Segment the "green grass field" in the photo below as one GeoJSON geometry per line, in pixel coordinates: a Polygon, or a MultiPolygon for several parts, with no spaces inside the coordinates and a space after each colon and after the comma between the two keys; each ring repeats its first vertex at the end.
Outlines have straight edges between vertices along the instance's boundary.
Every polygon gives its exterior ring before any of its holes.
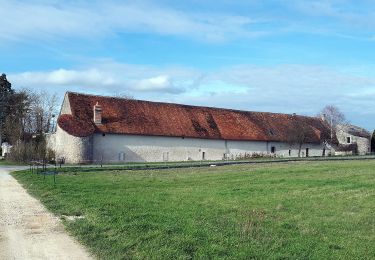
{"type": "Polygon", "coordinates": [[[166,170],[66,173],[57,175],[57,184],[53,186],[53,176],[43,176],[22,172],[13,174],[35,197],[40,199],[51,211],[60,216],[70,216],[77,215],[85,217],[81,219],[63,221],[69,231],[101,259],[148,259],[214,259],[218,258],[239,259],[375,259],[375,160],[370,161],[316,162],[283,163],[166,170]]]}
{"type": "Polygon", "coordinates": [[[6,159],[1,159],[0,162],[0,166],[8,166],[23,165],[27,165],[24,163],[19,163],[11,161],[5,160],[6,159]]]}

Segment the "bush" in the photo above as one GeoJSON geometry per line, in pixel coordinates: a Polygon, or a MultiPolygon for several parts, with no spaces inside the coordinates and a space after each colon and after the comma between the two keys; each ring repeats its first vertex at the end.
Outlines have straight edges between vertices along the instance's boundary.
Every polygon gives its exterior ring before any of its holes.
{"type": "Polygon", "coordinates": [[[13,145],[11,152],[7,157],[7,161],[8,160],[16,162],[29,162],[32,160],[40,160],[47,159],[46,143],[44,139],[42,138],[37,138],[36,140],[32,140],[27,142],[23,141],[19,141],[17,144],[13,145]]]}

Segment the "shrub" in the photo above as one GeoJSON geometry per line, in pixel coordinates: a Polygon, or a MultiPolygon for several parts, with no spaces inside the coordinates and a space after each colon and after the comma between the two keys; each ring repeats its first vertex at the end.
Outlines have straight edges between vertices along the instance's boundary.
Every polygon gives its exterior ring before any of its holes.
{"type": "Polygon", "coordinates": [[[8,160],[16,162],[28,162],[32,160],[40,160],[47,159],[47,156],[46,143],[43,137],[39,137],[34,140],[26,141],[20,141],[13,145],[11,152],[7,157],[7,161],[8,160]]]}

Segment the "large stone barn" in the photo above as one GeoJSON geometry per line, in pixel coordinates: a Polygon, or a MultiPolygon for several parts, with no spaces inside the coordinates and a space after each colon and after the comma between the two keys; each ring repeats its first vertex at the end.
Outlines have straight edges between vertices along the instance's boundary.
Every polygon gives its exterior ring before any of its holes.
{"type": "Polygon", "coordinates": [[[227,109],[145,101],[66,92],[57,124],[56,132],[48,138],[48,144],[56,152],[56,158],[64,158],[67,163],[116,162],[145,162],[240,159],[255,156],[277,156],[284,157],[309,156],[324,156],[328,154],[325,142],[329,128],[320,118],[288,114],[243,111],[227,109]]]}

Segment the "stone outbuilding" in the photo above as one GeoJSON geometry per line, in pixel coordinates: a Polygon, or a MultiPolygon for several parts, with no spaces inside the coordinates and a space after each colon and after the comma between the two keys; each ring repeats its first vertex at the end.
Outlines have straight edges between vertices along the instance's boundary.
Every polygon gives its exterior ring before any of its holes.
{"type": "Polygon", "coordinates": [[[364,129],[353,125],[348,124],[344,125],[338,125],[336,128],[336,134],[339,145],[336,149],[335,155],[350,155],[355,154],[364,155],[371,152],[371,133],[364,129]]]}

